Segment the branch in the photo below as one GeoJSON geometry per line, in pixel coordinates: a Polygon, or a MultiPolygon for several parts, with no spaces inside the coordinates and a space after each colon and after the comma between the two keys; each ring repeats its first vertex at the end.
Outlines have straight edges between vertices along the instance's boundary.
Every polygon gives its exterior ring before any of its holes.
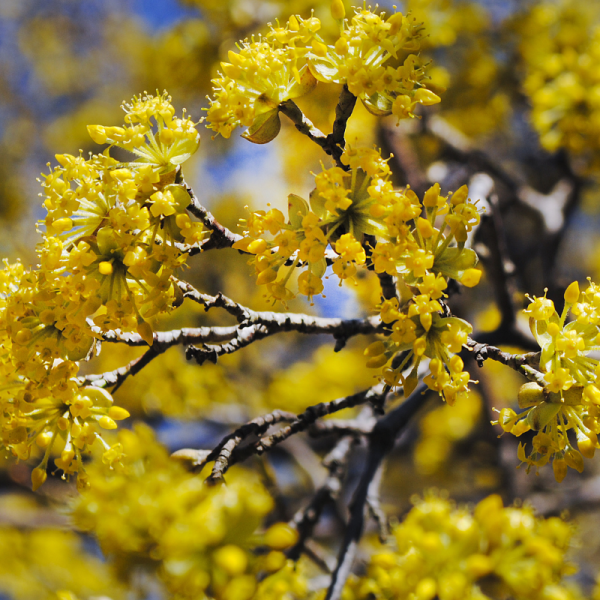
{"type": "Polygon", "coordinates": [[[539,361],[541,352],[532,352],[521,354],[511,354],[491,345],[478,342],[469,337],[466,346],[473,352],[473,356],[479,367],[482,367],[485,360],[492,359],[505,365],[533,380],[538,382],[543,375],[539,371],[535,371],[535,367],[539,367],[539,361]]]}
{"type": "Polygon", "coordinates": [[[394,174],[398,179],[398,185],[409,185],[412,190],[421,198],[425,192],[430,186],[427,177],[422,168],[412,140],[407,131],[379,121],[378,133],[382,143],[396,168],[394,170],[394,174]]]}
{"type": "Polygon", "coordinates": [[[239,323],[247,321],[250,318],[251,310],[237,303],[224,295],[220,292],[215,296],[204,294],[195,289],[190,283],[179,280],[176,280],[176,284],[183,293],[184,297],[204,306],[206,312],[214,307],[224,308],[227,312],[233,315],[239,323]]]}
{"type": "Polygon", "coordinates": [[[423,405],[423,392],[425,388],[425,384],[420,384],[411,395],[398,407],[380,419],[375,426],[370,436],[369,449],[365,466],[350,505],[350,517],[334,573],[325,600],[339,600],[352,567],[358,544],[363,532],[365,512],[369,498],[376,494],[379,485],[378,472],[385,456],[392,450],[397,436],[404,428],[412,417],[423,405]]]}
{"type": "Polygon", "coordinates": [[[139,372],[161,353],[154,350],[154,348],[150,348],[141,356],[132,361],[125,366],[102,374],[93,374],[78,378],[78,383],[80,386],[91,385],[98,387],[103,387],[116,386],[110,391],[114,394],[129,376],[134,376],[139,372]]]}
{"type": "MultiPolygon", "coordinates": [[[[225,448],[230,439],[236,439],[244,426],[226,438],[208,455],[203,464],[214,460],[215,464],[211,474],[207,479],[207,483],[216,483],[221,482],[226,471],[234,464],[242,461],[253,455],[260,455],[267,452],[293,435],[305,430],[318,419],[343,409],[358,406],[379,397],[383,392],[383,386],[379,384],[373,387],[355,394],[325,403],[321,403],[307,408],[304,412],[289,418],[290,414],[276,411],[258,419],[272,419],[275,412],[279,415],[284,414],[286,418],[281,420],[289,420],[289,425],[268,436],[260,437],[258,441],[241,448],[238,447],[240,442],[233,442],[225,448]]],[[[255,420],[248,424],[252,428],[257,427],[255,420]]],[[[261,434],[267,432],[260,427],[261,434]]]]}
{"type": "Polygon", "coordinates": [[[444,119],[438,115],[429,116],[424,114],[422,121],[424,130],[436,137],[446,145],[461,163],[471,166],[474,170],[487,172],[503,184],[516,200],[520,184],[514,178],[483,151],[474,147],[470,139],[444,119]]]}
{"type": "Polygon", "coordinates": [[[490,194],[489,201],[491,209],[491,215],[484,220],[490,224],[484,237],[486,245],[490,251],[490,266],[493,274],[490,278],[493,287],[497,305],[501,314],[501,322],[499,329],[511,329],[515,327],[516,321],[516,314],[513,299],[516,289],[514,280],[515,266],[510,257],[506,240],[504,227],[497,194],[490,194]]]}
{"type": "Polygon", "coordinates": [[[382,331],[383,325],[378,317],[369,317],[362,319],[352,319],[324,318],[298,313],[282,313],[270,311],[254,311],[234,301],[220,293],[215,296],[206,295],[199,292],[189,283],[180,281],[177,284],[186,297],[204,306],[205,310],[215,307],[221,307],[234,316],[243,327],[249,327],[253,325],[260,325],[266,328],[265,334],[257,333],[257,339],[261,339],[266,336],[281,332],[295,331],[307,334],[332,334],[336,340],[336,351],[341,350],[349,338],[356,335],[378,333],[382,331]]]}
{"type": "Polygon", "coordinates": [[[355,106],[357,98],[348,89],[345,84],[340,94],[336,110],[336,116],[331,134],[326,135],[317,128],[313,124],[304,114],[298,106],[291,100],[284,101],[279,106],[279,110],[293,122],[297,130],[317,144],[330,156],[335,160],[337,166],[347,171],[349,167],[341,162],[341,156],[344,150],[346,126],[355,106]]]}
{"type": "Polygon", "coordinates": [[[190,255],[196,254],[201,251],[212,249],[230,248],[235,242],[241,240],[242,236],[231,231],[218,222],[212,214],[203,206],[195,195],[192,188],[183,182],[190,197],[190,203],[187,209],[205,225],[205,227],[211,231],[211,236],[207,239],[203,241],[197,246],[190,248],[190,255]]]}
{"type": "Polygon", "coordinates": [[[347,85],[344,85],[341,91],[336,108],[336,117],[333,126],[333,131],[327,138],[333,149],[333,156],[337,163],[343,152],[345,145],[345,135],[347,124],[356,104],[357,98],[348,89],[347,85]]]}
{"type": "MultiPolygon", "coordinates": [[[[163,332],[154,332],[152,349],[158,354],[162,353],[172,346],[194,344],[209,342],[225,342],[234,339],[238,334],[239,330],[238,326],[220,326],[210,327],[188,328],[163,332]]],[[[113,330],[102,334],[102,340],[111,343],[122,343],[132,347],[139,346],[148,346],[138,333],[124,333],[117,330],[113,330]]]]}
{"type": "Polygon", "coordinates": [[[233,353],[249,345],[255,341],[267,337],[271,334],[266,327],[256,326],[250,326],[252,327],[236,328],[236,336],[226,343],[218,345],[211,345],[205,344],[199,348],[192,345],[187,346],[186,351],[186,356],[187,360],[195,360],[199,366],[208,361],[215,364],[220,356],[233,353]]]}
{"type": "Polygon", "coordinates": [[[381,506],[380,499],[380,488],[384,470],[384,463],[382,461],[369,486],[366,500],[366,504],[372,517],[377,524],[379,532],[379,537],[381,544],[385,543],[389,535],[387,523],[387,517],[381,506]]]}
{"type": "Polygon", "coordinates": [[[286,100],[279,105],[279,110],[292,121],[299,132],[306,136],[321,147],[328,155],[332,154],[328,140],[328,136],[318,129],[314,125],[304,114],[300,108],[291,100],[286,100]]]}
{"type": "Polygon", "coordinates": [[[207,462],[215,461],[211,475],[207,478],[207,482],[212,483],[222,480],[223,475],[230,465],[230,461],[233,453],[240,443],[250,436],[253,435],[259,436],[264,433],[273,425],[283,421],[291,421],[295,419],[296,415],[292,413],[276,410],[271,413],[257,418],[243,425],[234,432],[223,439],[219,444],[198,466],[200,471],[207,462]]]}
{"type": "Polygon", "coordinates": [[[328,469],[329,473],[323,485],[317,490],[308,506],[296,513],[292,521],[299,534],[298,540],[294,546],[287,551],[287,557],[296,562],[304,550],[305,543],[312,534],[314,528],[319,520],[323,510],[328,503],[333,501],[339,496],[342,486],[342,482],[346,469],[351,448],[355,441],[354,436],[343,436],[323,461],[324,466],[328,469]]]}

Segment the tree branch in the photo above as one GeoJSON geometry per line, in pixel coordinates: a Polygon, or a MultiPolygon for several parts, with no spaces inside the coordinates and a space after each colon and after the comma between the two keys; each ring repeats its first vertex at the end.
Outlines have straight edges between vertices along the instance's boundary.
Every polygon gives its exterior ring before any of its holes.
{"type": "Polygon", "coordinates": [[[344,150],[346,126],[355,106],[357,98],[348,89],[345,84],[340,94],[336,108],[336,116],[331,134],[326,135],[317,128],[312,123],[292,100],[286,100],[279,105],[279,110],[293,122],[297,130],[317,144],[330,156],[335,160],[337,166],[347,171],[349,167],[341,162],[341,156],[344,150]]]}
{"type": "Polygon", "coordinates": [[[374,427],[369,439],[369,449],[365,466],[350,505],[350,517],[334,573],[325,600],[339,600],[353,564],[358,544],[363,532],[365,512],[367,506],[368,498],[376,495],[379,483],[377,474],[384,458],[392,449],[396,438],[412,417],[423,405],[423,392],[426,386],[421,383],[410,396],[398,407],[380,419],[374,427]]]}
{"type": "Polygon", "coordinates": [[[133,376],[137,374],[155,358],[160,354],[153,347],[148,350],[140,357],[136,358],[125,366],[102,374],[93,374],[78,378],[78,382],[80,386],[91,385],[98,387],[105,387],[116,386],[110,391],[114,394],[129,376],[133,376]]]}
{"type": "Polygon", "coordinates": [[[190,255],[196,254],[204,250],[228,248],[232,246],[235,242],[241,240],[242,236],[231,231],[218,222],[212,214],[203,206],[195,195],[192,188],[183,182],[190,197],[190,203],[187,208],[194,216],[198,218],[211,233],[210,237],[189,250],[190,255]]]}
{"type": "MultiPolygon", "coordinates": [[[[211,474],[207,479],[207,483],[217,483],[222,481],[224,474],[233,464],[243,461],[253,455],[260,455],[267,452],[293,435],[305,430],[318,419],[343,409],[357,406],[366,403],[382,394],[384,387],[380,384],[355,394],[325,403],[320,403],[308,408],[303,412],[289,419],[289,413],[275,412],[260,418],[270,420],[273,414],[285,414],[285,420],[289,420],[289,424],[270,436],[260,437],[258,441],[243,447],[239,447],[239,442],[232,443],[225,448],[230,439],[236,439],[239,435],[240,430],[229,436],[206,457],[201,466],[214,459],[215,463],[211,474]]],[[[256,426],[255,421],[250,422],[251,428],[256,426]]],[[[260,429],[261,435],[267,430],[260,429]]]]}
{"type": "Polygon", "coordinates": [[[521,354],[512,354],[504,351],[494,346],[484,343],[480,343],[469,337],[466,346],[473,352],[473,356],[479,367],[482,367],[485,360],[491,359],[501,363],[507,366],[531,379],[538,381],[539,377],[532,373],[539,364],[541,352],[532,352],[521,354]]]}
{"type": "Polygon", "coordinates": [[[323,510],[328,503],[334,501],[340,494],[342,487],[342,480],[345,474],[351,448],[355,441],[354,436],[342,436],[337,443],[323,461],[324,466],[328,469],[328,475],[322,486],[317,490],[308,506],[296,513],[292,521],[299,534],[298,540],[294,546],[287,551],[288,558],[297,561],[304,550],[306,541],[312,534],[314,527],[318,522],[323,510]]]}

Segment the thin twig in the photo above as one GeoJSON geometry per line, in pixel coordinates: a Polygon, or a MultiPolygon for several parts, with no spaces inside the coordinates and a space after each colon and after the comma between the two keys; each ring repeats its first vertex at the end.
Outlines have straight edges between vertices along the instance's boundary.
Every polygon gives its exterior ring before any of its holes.
{"type": "Polygon", "coordinates": [[[411,395],[398,407],[380,419],[375,426],[370,436],[369,449],[365,466],[349,507],[350,511],[350,517],[338,558],[337,564],[325,600],[337,600],[341,597],[344,586],[352,568],[358,544],[363,532],[365,514],[368,498],[376,494],[379,483],[376,476],[384,458],[392,450],[396,438],[412,417],[423,405],[423,392],[425,388],[424,384],[420,384],[411,395]]]}
{"type": "Polygon", "coordinates": [[[247,438],[252,435],[258,436],[265,432],[273,425],[285,421],[292,421],[296,418],[296,414],[278,410],[276,410],[271,413],[257,418],[243,425],[234,432],[223,439],[219,444],[204,460],[198,467],[200,469],[206,464],[214,460],[215,462],[212,473],[206,481],[212,483],[222,480],[223,474],[228,468],[230,459],[235,449],[247,438]]]}
{"type": "MultiPolygon", "coordinates": [[[[305,430],[318,419],[343,409],[361,405],[382,394],[383,386],[379,384],[373,387],[355,394],[325,403],[320,403],[310,407],[290,421],[289,424],[275,433],[261,438],[256,442],[240,448],[238,443],[228,456],[216,463],[211,474],[207,480],[210,484],[221,481],[225,473],[233,464],[243,461],[253,455],[260,455],[267,452],[293,435],[305,430]]],[[[216,455],[213,450],[205,462],[216,460],[217,456],[223,456],[222,452],[216,455]]]]}
{"type": "Polygon", "coordinates": [[[332,155],[338,164],[345,147],[345,135],[347,124],[356,104],[357,98],[351,93],[345,84],[341,90],[336,109],[336,117],[333,126],[333,131],[327,138],[333,150],[332,155]]]}
{"type": "Polygon", "coordinates": [[[191,187],[184,183],[187,191],[190,197],[190,203],[187,208],[190,212],[204,224],[211,232],[210,237],[188,251],[192,255],[204,250],[228,248],[232,246],[235,242],[241,240],[242,236],[231,231],[218,222],[212,214],[203,206],[195,195],[191,187]]]}
{"type": "Polygon", "coordinates": [[[296,513],[292,521],[299,534],[298,540],[294,546],[287,551],[288,558],[297,561],[304,550],[306,541],[311,535],[326,505],[338,497],[342,487],[342,480],[346,471],[349,454],[355,439],[351,436],[343,436],[323,461],[324,466],[328,469],[329,473],[323,485],[317,490],[308,506],[296,513]]]}
{"type": "Polygon", "coordinates": [[[510,258],[497,194],[490,194],[489,201],[491,209],[491,215],[482,222],[482,227],[486,222],[490,224],[485,233],[485,244],[490,251],[491,256],[489,261],[492,272],[490,278],[494,291],[497,304],[501,314],[501,323],[499,328],[508,329],[515,327],[516,315],[513,299],[516,289],[514,279],[515,267],[510,258]]]}
{"type": "MultiPolygon", "coordinates": [[[[171,347],[177,345],[185,345],[212,342],[225,342],[236,338],[239,332],[239,326],[235,325],[231,326],[223,326],[190,328],[186,328],[162,332],[154,332],[152,348],[159,354],[171,347]]],[[[141,346],[147,346],[147,342],[137,333],[124,333],[116,330],[102,334],[102,340],[105,342],[125,344],[132,347],[141,346]]]]}
{"type": "Polygon", "coordinates": [[[326,135],[322,132],[308,119],[297,105],[291,100],[284,101],[279,106],[279,110],[293,122],[297,130],[317,144],[329,155],[335,160],[337,166],[348,171],[349,167],[341,162],[341,156],[344,150],[346,126],[355,106],[357,98],[344,85],[340,94],[336,108],[336,116],[331,134],[326,135]]]}
{"type": "Polygon", "coordinates": [[[110,391],[114,394],[121,386],[129,376],[133,376],[140,372],[145,367],[155,358],[160,354],[154,348],[150,348],[140,357],[133,360],[125,366],[106,373],[89,375],[78,378],[78,382],[80,386],[91,385],[98,387],[105,387],[116,386],[110,391]]]}
{"type": "MultiPolygon", "coordinates": [[[[480,343],[469,337],[466,346],[473,352],[473,356],[479,367],[482,367],[485,360],[490,359],[497,361],[532,379],[532,370],[539,366],[540,352],[532,352],[521,354],[513,354],[503,351],[499,348],[485,343],[480,343]]],[[[535,376],[534,380],[539,379],[535,376]]]]}
{"type": "Polygon", "coordinates": [[[317,144],[329,155],[331,155],[331,149],[328,140],[328,136],[318,129],[314,125],[304,114],[300,108],[291,100],[286,100],[279,105],[279,110],[293,122],[297,130],[317,144]]]}
{"type": "Polygon", "coordinates": [[[195,289],[190,283],[176,279],[176,284],[183,293],[184,298],[188,298],[203,306],[206,311],[216,307],[222,308],[232,315],[241,323],[249,320],[252,311],[224,295],[220,292],[215,296],[204,294],[195,289]]]}
{"type": "Polygon", "coordinates": [[[386,543],[389,534],[387,523],[387,517],[381,506],[380,499],[380,488],[383,477],[385,463],[382,461],[369,487],[366,500],[366,504],[371,515],[377,524],[379,533],[379,538],[381,543],[386,543]]]}
{"type": "Polygon", "coordinates": [[[473,146],[472,141],[447,121],[438,115],[424,115],[421,121],[425,130],[443,142],[462,164],[468,165],[476,171],[484,171],[502,183],[508,189],[514,200],[518,200],[517,193],[520,186],[519,182],[515,179],[494,160],[481,150],[473,146]]]}

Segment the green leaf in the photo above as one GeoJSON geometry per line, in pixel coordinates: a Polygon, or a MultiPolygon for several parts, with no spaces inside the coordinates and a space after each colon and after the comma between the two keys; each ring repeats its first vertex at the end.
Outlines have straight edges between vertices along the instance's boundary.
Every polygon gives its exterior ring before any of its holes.
{"type": "Polygon", "coordinates": [[[478,262],[477,254],[471,249],[465,248],[461,250],[456,247],[451,247],[444,250],[441,256],[435,259],[432,271],[454,279],[459,280],[467,269],[475,267],[478,262]]]}
{"type": "Polygon", "coordinates": [[[279,115],[279,108],[276,107],[256,117],[250,128],[241,136],[255,144],[264,144],[273,140],[279,133],[281,126],[279,115]]]}
{"type": "Polygon", "coordinates": [[[294,194],[289,194],[288,199],[288,206],[289,222],[293,229],[299,229],[302,224],[303,217],[307,215],[309,211],[308,203],[302,198],[294,194]]]}
{"type": "Polygon", "coordinates": [[[309,67],[316,80],[328,83],[343,83],[339,77],[339,69],[326,59],[311,57],[309,67]]]}
{"type": "Polygon", "coordinates": [[[177,206],[177,212],[182,213],[190,203],[191,199],[189,194],[184,186],[180,184],[172,184],[165,187],[165,191],[170,191],[175,199],[177,206]]]}
{"type": "Polygon", "coordinates": [[[310,264],[310,271],[316,276],[320,278],[324,276],[327,266],[325,257],[316,262],[310,264]]]}
{"type": "Polygon", "coordinates": [[[378,93],[376,93],[368,98],[362,100],[365,107],[370,113],[376,116],[385,116],[391,114],[393,102],[386,97],[378,93]]]}
{"type": "Polygon", "coordinates": [[[83,336],[80,343],[72,349],[68,349],[64,348],[66,357],[72,361],[81,361],[85,359],[89,354],[93,344],[95,340],[91,337],[87,336],[83,336]]]}
{"type": "Polygon", "coordinates": [[[322,219],[326,218],[327,212],[325,205],[325,200],[320,194],[316,187],[310,194],[309,201],[310,199],[310,205],[312,210],[316,215],[322,219]]]}
{"type": "Polygon", "coordinates": [[[99,251],[101,255],[106,257],[108,255],[113,251],[118,249],[118,244],[115,239],[114,230],[110,227],[102,227],[97,233],[96,239],[99,251]]]}

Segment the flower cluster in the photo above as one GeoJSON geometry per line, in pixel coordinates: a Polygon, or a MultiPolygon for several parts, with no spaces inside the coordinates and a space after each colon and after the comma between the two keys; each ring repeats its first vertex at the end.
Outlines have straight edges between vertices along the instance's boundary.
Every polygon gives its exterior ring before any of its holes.
{"type": "Polygon", "coordinates": [[[423,358],[432,358],[427,384],[452,404],[457,395],[468,391],[468,374],[463,371],[463,362],[458,355],[472,327],[460,318],[444,316],[440,302],[450,277],[471,288],[479,282],[481,271],[475,268],[478,260],[474,250],[465,247],[469,234],[481,219],[476,204],[469,200],[466,185],[447,197],[442,196],[438,184],[426,191],[422,203],[411,189],[395,190],[389,180],[390,168],[375,149],[346,149],[341,158],[350,171],[335,166],[316,175],[316,187],[310,197],[310,205],[298,196],[290,195],[288,222],[278,209],[253,212],[246,222],[244,236],[234,247],[254,255],[250,260],[257,274],[257,284],[266,285],[268,296],[283,303],[294,296],[287,283],[301,263],[305,268],[298,277],[298,291],[309,298],[322,292],[324,288],[322,281],[327,265],[325,255],[328,244],[334,252],[332,270],[342,280],[353,279],[358,267],[366,268],[368,246],[374,271],[400,278],[411,294],[410,300],[401,308],[397,299],[385,300],[381,307],[381,319],[390,328],[386,340],[377,342],[367,348],[368,366],[375,368],[383,367],[399,352],[411,350],[402,364],[384,369],[384,380],[395,387],[402,379],[406,394],[410,393],[417,383],[417,371],[423,358]],[[413,356],[413,369],[407,379],[401,374],[413,356]],[[370,240],[381,239],[373,248],[370,240]]]}
{"type": "Polygon", "coordinates": [[[305,19],[298,16],[291,16],[286,25],[274,27],[263,37],[241,42],[238,46],[239,52],[229,51],[229,62],[221,63],[222,74],[213,80],[214,94],[207,116],[209,127],[227,139],[236,126],[249,127],[244,137],[256,143],[270,142],[280,131],[279,104],[306,94],[319,82],[346,84],[350,92],[361,99],[369,111],[377,115],[394,114],[398,119],[413,117],[416,106],[437,104],[441,99],[426,86],[426,66],[417,54],[423,26],[401,13],[395,13],[386,19],[365,7],[357,10],[350,23],[343,19],[345,12],[341,1],[332,5],[332,14],[341,23],[340,36],[329,46],[319,34],[321,23],[315,16],[305,19]],[[395,67],[389,65],[390,60],[402,63],[395,67]]]}
{"type": "Polygon", "coordinates": [[[523,86],[532,103],[531,120],[540,137],[542,145],[550,152],[564,147],[571,153],[584,159],[584,168],[592,172],[600,160],[600,103],[598,97],[600,74],[596,66],[600,57],[600,30],[597,7],[591,4],[582,10],[568,2],[544,2],[534,7],[528,15],[518,20],[517,28],[521,34],[520,50],[525,66],[526,77],[523,86]]]}
{"type": "Polygon", "coordinates": [[[569,467],[581,472],[584,466],[583,457],[592,458],[598,445],[597,435],[600,431],[600,362],[587,355],[600,346],[600,287],[590,281],[589,287],[581,293],[577,282],[573,282],[565,292],[565,305],[559,317],[553,302],[545,297],[534,297],[526,312],[529,316],[530,328],[541,349],[539,369],[539,383],[532,382],[522,386],[519,392],[519,406],[524,410],[518,414],[509,408],[502,409],[497,423],[506,431],[518,436],[529,430],[537,431],[532,441],[532,450],[527,453],[525,444],[519,444],[519,459],[530,467],[544,466],[551,458],[555,477],[559,482],[564,478],[569,467]],[[576,318],[572,322],[565,323],[569,312],[576,318]]]}
{"type": "MultiPolygon", "coordinates": [[[[204,484],[203,478],[189,473],[157,443],[150,427],[139,425],[133,431],[123,430],[119,432],[119,449],[125,456],[119,468],[111,470],[104,459],[93,461],[89,468],[92,487],[79,497],[72,513],[75,522],[82,530],[94,532],[105,555],[125,580],[130,580],[141,570],[150,568],[158,574],[174,598],[210,597],[214,599],[251,598],[256,590],[258,574],[268,575],[285,569],[279,578],[291,585],[293,577],[283,551],[297,540],[297,532],[284,523],[276,523],[261,534],[255,532],[273,506],[273,501],[257,477],[247,470],[235,468],[228,473],[227,484],[211,487],[204,484]],[[252,551],[259,546],[265,551],[259,554],[252,551]]],[[[268,589],[269,577],[260,585],[268,589]]],[[[292,585],[301,585],[301,580],[292,585]]]]}
{"type": "Polygon", "coordinates": [[[278,134],[280,126],[278,106],[281,102],[304,95],[314,87],[317,82],[307,65],[307,55],[311,44],[323,45],[315,33],[321,28],[320,20],[313,16],[307,20],[292,15],[285,27],[272,28],[266,36],[242,42],[238,45],[239,52],[230,51],[228,57],[230,62],[221,62],[222,75],[213,80],[214,95],[207,113],[209,127],[227,139],[236,126],[250,127],[244,137],[257,143],[266,143],[278,134]]]}
{"type": "Polygon", "coordinates": [[[386,19],[384,13],[378,15],[366,7],[359,9],[349,22],[343,20],[339,37],[332,46],[314,46],[309,56],[309,65],[318,81],[346,84],[350,92],[362,100],[366,108],[375,115],[393,114],[398,120],[414,116],[415,107],[419,105],[432,105],[440,102],[440,97],[426,87],[426,66],[416,53],[419,49],[423,26],[412,18],[395,12],[386,19]],[[393,67],[388,62],[400,62],[399,66],[393,67]]]}
{"type": "Polygon", "coordinates": [[[0,333],[2,341],[2,442],[17,458],[28,459],[34,444],[45,450],[41,465],[33,471],[34,488],[44,482],[50,452],[63,452],[54,464],[67,475],[80,471],[79,483],[85,487],[81,456],[99,436],[98,428],[115,429],[115,421],[129,416],[126,410],[113,406],[111,396],[103,389],[83,387],[77,378],[78,362],[92,357],[103,334],[109,330],[136,331],[151,346],[154,334],[148,319],[168,310],[181,301],[181,294],[173,282],[174,271],[186,262],[186,244],[195,244],[203,238],[203,225],[191,221],[186,209],[190,199],[185,187],[176,182],[181,164],[198,148],[199,136],[191,120],[176,118],[168,95],[142,97],[125,106],[125,127],[89,126],[93,140],[118,146],[137,154],[138,160],[124,164],[111,157],[108,151],[85,160],[81,156],[57,155],[59,165],[43,178],[47,215],[42,241],[38,247],[39,266],[26,271],[20,264],[5,266],[0,281],[0,333]]]}
{"type": "MultiPolygon", "coordinates": [[[[39,528],[7,526],[3,525],[0,529],[0,586],[3,596],[8,598],[23,599],[34,598],[38,600],[76,600],[78,596],[83,600],[91,598],[102,598],[106,600],[123,600],[127,597],[125,588],[111,572],[109,566],[99,557],[86,552],[81,538],[76,532],[47,527],[39,528]]],[[[23,501],[14,495],[12,499],[12,503],[33,516],[39,516],[31,507],[23,506],[23,501]]]]}
{"type": "Polygon", "coordinates": [[[424,380],[428,387],[441,395],[452,405],[457,397],[468,392],[469,377],[461,358],[457,356],[473,328],[466,321],[452,316],[445,316],[441,302],[449,278],[455,279],[468,287],[478,285],[482,272],[475,268],[478,260],[475,252],[465,246],[470,231],[479,223],[480,217],[476,204],[468,200],[468,190],[465,185],[448,197],[440,196],[440,186],[436,184],[425,193],[422,202],[410,188],[400,195],[390,189],[385,190],[384,197],[396,197],[398,201],[392,203],[390,213],[385,219],[390,242],[378,244],[373,251],[372,258],[375,271],[398,277],[404,282],[411,296],[402,307],[397,298],[386,300],[381,304],[381,319],[389,327],[389,334],[384,341],[375,342],[364,351],[369,358],[367,365],[374,368],[384,367],[383,378],[392,387],[402,381],[407,396],[417,384],[419,364],[428,357],[430,373],[424,380]],[[405,358],[396,365],[393,359],[398,353],[407,351],[405,358]],[[413,366],[407,377],[402,373],[412,358],[413,366]]]}
{"type": "Polygon", "coordinates": [[[382,159],[380,153],[371,149],[346,150],[340,159],[350,167],[350,173],[336,166],[316,175],[316,188],[311,194],[309,203],[292,193],[289,197],[289,215],[287,223],[282,212],[273,208],[267,213],[260,211],[253,212],[248,220],[242,222],[245,227],[244,238],[233,246],[254,255],[250,262],[254,265],[257,275],[257,285],[266,284],[268,293],[273,298],[284,302],[295,296],[287,286],[295,268],[302,264],[307,268],[298,276],[298,289],[301,294],[311,297],[323,292],[322,278],[326,268],[325,252],[329,244],[336,253],[332,270],[341,280],[350,279],[355,275],[357,266],[364,266],[366,261],[365,235],[385,235],[384,215],[389,212],[390,200],[381,198],[378,192],[383,185],[391,191],[388,181],[390,172],[387,162],[382,159]],[[274,239],[264,239],[269,232],[274,239]]]}
{"type": "Polygon", "coordinates": [[[574,572],[574,566],[564,559],[572,533],[571,525],[555,517],[545,520],[536,518],[530,508],[504,507],[501,498],[495,495],[482,500],[474,509],[456,507],[444,497],[431,493],[423,499],[415,500],[415,506],[393,531],[395,547],[383,548],[371,558],[365,576],[350,581],[344,597],[351,600],[406,598],[453,600],[482,600],[486,598],[514,597],[524,600],[540,600],[547,598],[575,599],[581,596],[562,582],[563,577],[574,572]]]}

